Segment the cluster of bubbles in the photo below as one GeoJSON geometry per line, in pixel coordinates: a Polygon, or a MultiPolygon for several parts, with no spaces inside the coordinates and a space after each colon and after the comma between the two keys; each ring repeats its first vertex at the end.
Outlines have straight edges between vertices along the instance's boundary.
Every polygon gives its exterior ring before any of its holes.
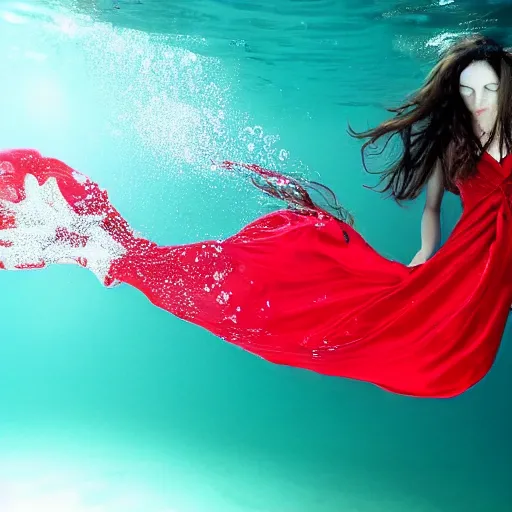
{"type": "MultiPolygon", "coordinates": [[[[113,181],[129,178],[130,186],[121,191],[129,203],[118,207],[128,215],[130,208],[139,216],[133,223],[147,233],[158,223],[158,209],[151,204],[152,197],[166,205],[166,214],[180,219],[184,230],[191,235],[203,228],[205,222],[186,212],[199,211],[209,205],[207,197],[215,197],[216,207],[225,215],[236,210],[236,217],[247,223],[253,216],[281,205],[253,188],[249,180],[237,178],[233,173],[212,172],[212,164],[226,160],[253,163],[288,174],[308,173],[301,161],[293,161],[287,149],[283,148],[278,133],[272,133],[248,110],[255,107],[246,104],[237,64],[212,56],[211,42],[204,37],[151,33],[120,27],[97,19],[97,12],[85,9],[81,0],[66,3],[59,0],[45,0],[37,5],[13,2],[4,7],[0,24],[13,31],[17,41],[8,44],[12,68],[27,90],[15,103],[24,104],[27,118],[44,119],[43,126],[31,128],[34,135],[29,145],[73,164],[75,155],[70,146],[80,146],[81,138],[99,141],[90,144],[82,153],[95,152],[95,162],[79,160],[77,168],[120,197],[119,188],[113,181]],[[165,204],[170,189],[174,198],[165,204]],[[17,34],[18,27],[25,31],[26,37],[17,34]],[[41,137],[44,132],[54,134],[41,137]]],[[[21,146],[27,139],[21,132],[21,146]]]]}
{"type": "MultiPolygon", "coordinates": [[[[46,2],[46,8],[27,4],[11,3],[2,15],[7,22],[31,23],[34,36],[48,43],[50,52],[58,53],[60,62],[70,61],[70,67],[61,64],[61,73],[73,73],[71,68],[76,65],[87,77],[89,83],[84,85],[94,96],[96,103],[90,107],[101,113],[102,126],[97,129],[104,132],[118,151],[140,155],[152,159],[150,179],[189,177],[210,179],[211,161],[235,160],[251,162],[281,170],[289,163],[290,156],[287,150],[279,147],[279,135],[266,133],[251,114],[234,106],[233,84],[237,84],[237,69],[214,57],[201,53],[200,49],[208,47],[209,41],[202,37],[154,34],[115,26],[95,19],[72,3],[71,9],[60,2],[46,2]]],[[[58,91],[52,83],[47,90],[56,104],[58,91]]],[[[32,60],[39,55],[40,63],[45,61],[44,48],[36,55],[32,50],[32,60]]],[[[79,97],[80,91],[72,91],[72,96],[79,97]]],[[[54,113],[60,109],[57,104],[54,113]]]]}
{"type": "Polygon", "coordinates": [[[232,83],[236,81],[236,69],[227,69],[219,59],[202,55],[188,49],[206,47],[208,40],[197,37],[150,34],[97,22],[82,16],[70,35],[85,51],[86,61],[97,88],[109,102],[110,118],[108,122],[112,137],[122,137],[129,132],[134,132],[142,149],[156,157],[169,170],[185,166],[190,171],[204,172],[213,160],[235,159],[248,160],[264,165],[276,166],[288,160],[289,156],[286,150],[278,147],[279,135],[265,134],[262,126],[256,126],[249,113],[237,110],[232,104],[232,83]]]}

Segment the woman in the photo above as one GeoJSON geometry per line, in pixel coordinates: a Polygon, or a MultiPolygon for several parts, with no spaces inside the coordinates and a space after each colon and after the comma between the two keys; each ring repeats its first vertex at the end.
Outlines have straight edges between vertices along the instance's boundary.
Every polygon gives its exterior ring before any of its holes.
{"type": "Polygon", "coordinates": [[[124,282],[142,291],[155,305],[271,362],[300,367],[325,374],[370,382],[391,392],[424,397],[455,397],[479,381],[489,371],[499,347],[512,298],[512,245],[511,174],[512,56],[493,40],[474,36],[451,47],[434,68],[423,87],[406,104],[394,110],[395,116],[367,133],[353,135],[368,139],[364,147],[398,134],[404,147],[399,160],[383,173],[384,188],[398,201],[415,198],[426,185],[426,204],[422,221],[422,246],[409,266],[388,260],[373,250],[351,226],[351,219],[340,206],[334,212],[313,202],[306,188],[319,185],[302,183],[255,166],[225,163],[223,167],[249,173],[259,188],[286,201],[289,208],[261,217],[227,240],[163,247],[136,236],[96,184],[59,161],[41,157],[37,152],[22,150],[0,154],[1,240],[0,258],[6,269],[40,267],[50,263],[75,262],[92,270],[106,286],[124,282]],[[444,189],[460,193],[464,208],[461,219],[444,245],[433,255],[439,240],[439,210],[444,189]]]}

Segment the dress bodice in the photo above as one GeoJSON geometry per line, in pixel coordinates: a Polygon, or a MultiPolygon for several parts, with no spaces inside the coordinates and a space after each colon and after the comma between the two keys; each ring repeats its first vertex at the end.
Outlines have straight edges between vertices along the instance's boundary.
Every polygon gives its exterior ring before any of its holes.
{"type": "Polygon", "coordinates": [[[487,152],[484,152],[478,164],[478,172],[473,176],[457,184],[465,209],[474,206],[490,196],[494,198],[506,198],[508,202],[512,201],[512,154],[507,155],[500,163],[487,152]]]}

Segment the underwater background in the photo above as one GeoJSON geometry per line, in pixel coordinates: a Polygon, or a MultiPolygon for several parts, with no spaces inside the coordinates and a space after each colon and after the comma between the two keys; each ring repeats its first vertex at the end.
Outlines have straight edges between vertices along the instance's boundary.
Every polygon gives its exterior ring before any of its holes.
{"type": "MultiPolygon", "coordinates": [[[[0,512],[504,512],[512,509],[512,468],[511,333],[508,327],[494,368],[483,381],[460,397],[448,400],[416,399],[389,394],[371,385],[269,364],[153,306],[141,293],[126,286],[105,290],[93,275],[78,267],[57,266],[36,272],[1,272],[0,277],[0,512]]],[[[318,180],[332,188],[355,217],[357,230],[384,255],[407,263],[419,248],[422,199],[400,206],[364,186],[377,181],[362,168],[359,142],[347,136],[348,123],[359,131],[385,118],[387,110],[419,86],[441,50],[459,35],[480,31],[508,40],[512,25],[512,2],[503,0],[315,0],[51,0],[13,2],[0,0],[0,147],[30,147],[64,161],[108,189],[111,201],[136,230],[163,245],[228,236],[257,216],[279,206],[245,182],[212,171],[212,160],[242,160],[318,180]]],[[[442,216],[444,239],[460,216],[459,198],[448,194],[442,216]]]]}

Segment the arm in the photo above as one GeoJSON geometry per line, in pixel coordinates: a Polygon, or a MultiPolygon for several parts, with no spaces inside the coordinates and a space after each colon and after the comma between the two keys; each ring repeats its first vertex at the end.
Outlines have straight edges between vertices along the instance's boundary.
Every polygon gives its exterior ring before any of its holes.
{"type": "Polygon", "coordinates": [[[441,234],[440,217],[441,205],[444,192],[444,184],[440,162],[437,161],[434,171],[427,184],[426,200],[421,222],[421,248],[408,266],[415,266],[421,264],[428,260],[434,253],[440,242],[441,234]]]}

